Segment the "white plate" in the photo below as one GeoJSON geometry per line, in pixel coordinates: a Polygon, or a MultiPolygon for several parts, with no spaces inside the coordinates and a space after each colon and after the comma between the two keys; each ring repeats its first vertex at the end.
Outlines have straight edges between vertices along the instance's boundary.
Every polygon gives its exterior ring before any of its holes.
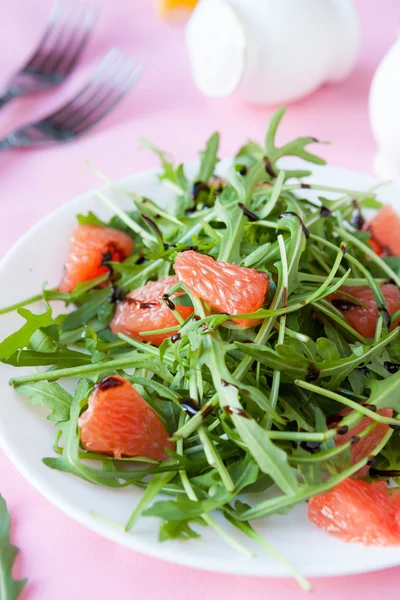
{"type": "MultiPolygon", "coordinates": [[[[256,555],[254,559],[245,559],[229,547],[209,528],[201,528],[202,538],[188,542],[158,542],[158,519],[142,518],[131,534],[125,534],[90,515],[91,509],[123,524],[143,493],[135,488],[119,491],[99,488],[66,474],[52,470],[42,464],[42,457],[51,456],[54,431],[52,423],[46,420],[42,410],[28,405],[8,386],[8,379],[18,373],[12,367],[2,366],[0,377],[0,444],[14,464],[28,481],[49,500],[85,526],[125,546],[165,560],[198,568],[227,573],[260,576],[286,576],[286,571],[279,563],[249,543],[256,555]]],[[[51,287],[57,284],[60,278],[69,235],[77,213],[92,210],[101,217],[108,217],[110,213],[92,193],[88,192],[57,210],[32,228],[10,251],[0,265],[1,307],[36,294],[46,280],[51,287]]],[[[283,552],[304,575],[311,576],[324,576],[357,573],[393,566],[400,564],[400,548],[366,548],[360,545],[346,544],[322,532],[308,521],[305,502],[284,516],[276,516],[257,524],[258,530],[283,552]]],[[[341,169],[327,167],[315,169],[314,181],[354,189],[367,189],[376,182],[370,177],[341,169]]],[[[129,177],[121,182],[127,188],[166,204],[171,194],[157,181],[156,172],[152,171],[129,177]]],[[[21,320],[15,313],[0,317],[0,340],[21,325],[21,320]]],[[[380,196],[386,202],[399,203],[400,194],[391,185],[381,189],[380,196]]],[[[131,207],[129,199],[108,191],[124,209],[131,207]]],[[[232,535],[247,543],[240,533],[231,528],[232,535]]]]}

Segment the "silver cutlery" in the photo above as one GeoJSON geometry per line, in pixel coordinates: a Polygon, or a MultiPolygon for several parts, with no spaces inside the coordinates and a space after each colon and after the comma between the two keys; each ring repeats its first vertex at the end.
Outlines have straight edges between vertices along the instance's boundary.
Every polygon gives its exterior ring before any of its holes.
{"type": "Polygon", "coordinates": [[[45,32],[36,50],[26,64],[9,80],[6,91],[0,98],[0,108],[14,98],[30,93],[45,90],[59,85],[70,75],[83,51],[96,20],[97,12],[94,7],[69,1],[64,1],[56,4],[45,32]]]}
{"type": "Polygon", "coordinates": [[[88,83],[77,93],[75,97],[60,108],[48,116],[18,129],[8,135],[0,141],[0,149],[23,148],[46,145],[51,143],[69,141],[83,134],[101,120],[119,102],[138,79],[142,71],[142,65],[134,59],[124,54],[118,49],[114,48],[107,55],[95,71],[88,83]]]}

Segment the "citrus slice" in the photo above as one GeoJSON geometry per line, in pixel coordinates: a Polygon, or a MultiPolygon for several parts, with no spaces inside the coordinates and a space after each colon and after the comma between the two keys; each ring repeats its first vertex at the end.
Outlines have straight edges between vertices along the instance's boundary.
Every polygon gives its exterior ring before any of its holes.
{"type": "MultiPolygon", "coordinates": [[[[115,316],[110,326],[114,334],[123,333],[137,340],[144,342],[148,341],[158,347],[166,338],[171,337],[174,333],[156,334],[149,336],[141,336],[140,332],[169,328],[175,326],[179,323],[162,298],[178,280],[178,276],[171,276],[158,281],[150,281],[144,286],[129,293],[125,299],[118,304],[115,316]]],[[[185,320],[193,311],[193,307],[175,304],[175,308],[185,320]]],[[[181,294],[173,294],[169,302],[171,302],[181,294]]]]}
{"type": "Polygon", "coordinates": [[[162,422],[153,410],[127,380],[122,377],[114,375],[106,378],[96,385],[89,399],[88,409],[79,417],[79,424],[82,444],[89,451],[105,453],[118,458],[125,456],[132,457],[141,456],[156,460],[168,458],[164,448],[173,448],[172,444],[168,439],[169,435],[162,422]]]}
{"type": "Polygon", "coordinates": [[[368,228],[371,233],[372,239],[382,248],[387,248],[395,256],[400,256],[400,218],[390,205],[384,205],[370,222],[368,228]]]}
{"type": "Polygon", "coordinates": [[[398,497],[390,494],[386,483],[381,481],[370,484],[363,481],[355,481],[351,479],[346,479],[330,491],[311,498],[308,503],[308,516],[311,521],[329,534],[336,536],[347,542],[357,542],[373,546],[390,546],[400,544],[400,503],[398,497]]]}
{"type": "MultiPolygon", "coordinates": [[[[389,425],[382,423],[377,423],[372,431],[359,440],[358,436],[373,422],[368,416],[360,421],[361,422],[346,433],[335,437],[335,443],[338,447],[352,439],[351,452],[352,464],[354,464],[370,455],[371,453],[387,433],[389,429],[389,425]]],[[[365,464],[353,477],[358,479],[362,479],[368,475],[369,466],[365,464]]],[[[390,408],[384,408],[377,411],[377,414],[388,417],[393,417],[393,410],[390,408]]],[[[351,409],[345,408],[338,414],[344,416],[350,413],[351,409]]]]}
{"type": "MultiPolygon", "coordinates": [[[[356,286],[352,287],[343,287],[339,290],[328,296],[328,300],[338,309],[342,312],[347,322],[357,331],[366,338],[373,338],[375,334],[375,329],[379,313],[371,288],[364,286],[356,286]],[[341,293],[341,291],[352,296],[361,302],[365,307],[357,305],[341,293]]],[[[381,289],[386,302],[390,317],[400,309],[400,290],[394,284],[382,284],[381,289]]],[[[400,317],[391,325],[391,329],[398,325],[400,317]]]]}
{"type": "MultiPolygon", "coordinates": [[[[202,299],[214,310],[219,313],[238,314],[243,314],[255,312],[263,306],[269,285],[269,278],[267,274],[254,269],[239,266],[216,260],[208,256],[191,251],[186,251],[177,255],[174,267],[180,281],[186,285],[195,296],[202,299]]],[[[252,326],[257,323],[258,319],[245,319],[231,319],[244,327],[252,326]]]]}
{"type": "Polygon", "coordinates": [[[116,229],[84,224],[76,227],[73,232],[70,241],[68,255],[65,264],[65,271],[59,287],[60,292],[65,293],[73,291],[78,283],[93,279],[107,272],[109,269],[104,263],[111,261],[121,262],[129,256],[133,249],[133,242],[129,236],[116,229]]]}

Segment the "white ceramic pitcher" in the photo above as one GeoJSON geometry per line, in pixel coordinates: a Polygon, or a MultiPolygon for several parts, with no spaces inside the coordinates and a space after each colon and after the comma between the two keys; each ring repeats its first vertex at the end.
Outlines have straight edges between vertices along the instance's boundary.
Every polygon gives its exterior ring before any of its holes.
{"type": "Polygon", "coordinates": [[[370,102],[369,106],[371,127],[378,146],[378,151],[375,157],[375,172],[382,179],[395,179],[400,178],[400,39],[398,39],[383,59],[376,72],[373,79],[370,92],[370,102]]]}
{"type": "Polygon", "coordinates": [[[348,75],[355,63],[359,42],[358,19],[351,0],[200,0],[187,26],[186,37],[194,80],[200,91],[211,97],[225,97],[234,93],[245,100],[258,103],[273,104],[289,102],[305,96],[326,82],[337,81],[348,75]]]}

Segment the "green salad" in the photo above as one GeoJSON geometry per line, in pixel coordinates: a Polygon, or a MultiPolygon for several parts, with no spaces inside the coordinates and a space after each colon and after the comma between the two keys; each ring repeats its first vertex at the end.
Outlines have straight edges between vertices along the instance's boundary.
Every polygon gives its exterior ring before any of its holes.
{"type": "MultiPolygon", "coordinates": [[[[131,240],[133,250],[129,256],[107,251],[93,276],[77,282],[73,290],[43,289],[36,297],[0,310],[0,315],[16,309],[26,322],[20,329],[0,343],[0,360],[25,370],[9,382],[29,403],[47,408],[55,427],[55,441],[43,463],[95,485],[112,488],[141,487],[144,493],[124,529],[130,531],[140,517],[160,517],[160,540],[198,538],[207,524],[241,553],[248,555],[246,536],[285,561],[254,528],[253,520],[287,512],[294,506],[326,492],[363,470],[363,479],[396,477],[400,453],[399,421],[396,416],[400,409],[400,259],[371,246],[371,233],[362,214],[382,207],[373,191],[347,190],[303,181],[312,173],[312,166],[326,163],[306,148],[319,142],[313,137],[301,137],[278,148],[274,137],[285,109],[278,110],[271,119],[263,147],[250,141],[237,152],[225,180],[217,176],[219,135],[213,133],[200,155],[200,165],[194,180],[188,179],[183,165],[172,164],[167,155],[146,143],[161,159],[160,181],[174,191],[174,201],[163,211],[155,199],[143,198],[131,193],[132,211],[122,212],[103,191],[96,192],[116,214],[107,224],[91,213],[77,216],[78,226],[120,231],[131,240]],[[79,420],[102,382],[113,377],[126,379],[168,432],[168,445],[160,460],[123,451],[97,451],[84,441],[79,420]],[[168,293],[147,299],[145,285],[171,277],[168,293]],[[52,301],[62,301],[69,310],[54,318],[52,314],[52,301]],[[371,443],[366,455],[356,457],[352,450],[368,438],[371,443]],[[282,168],[283,157],[299,157],[297,170],[282,168]],[[41,299],[45,307],[41,314],[32,313],[25,305],[41,299]],[[62,385],[70,377],[76,383],[73,396],[62,385]],[[217,511],[226,519],[226,528],[214,519],[217,511]],[[121,320],[133,321],[115,328],[116,310],[121,320]],[[232,526],[242,531],[242,542],[232,535],[232,526]],[[185,260],[185,271],[173,268],[185,260]],[[135,320],[143,315],[142,329],[135,320]],[[158,310],[162,323],[153,316],[158,310]]],[[[287,565],[305,588],[308,584],[287,565]]],[[[64,258],[60,256],[60,277],[64,258]]]]}

